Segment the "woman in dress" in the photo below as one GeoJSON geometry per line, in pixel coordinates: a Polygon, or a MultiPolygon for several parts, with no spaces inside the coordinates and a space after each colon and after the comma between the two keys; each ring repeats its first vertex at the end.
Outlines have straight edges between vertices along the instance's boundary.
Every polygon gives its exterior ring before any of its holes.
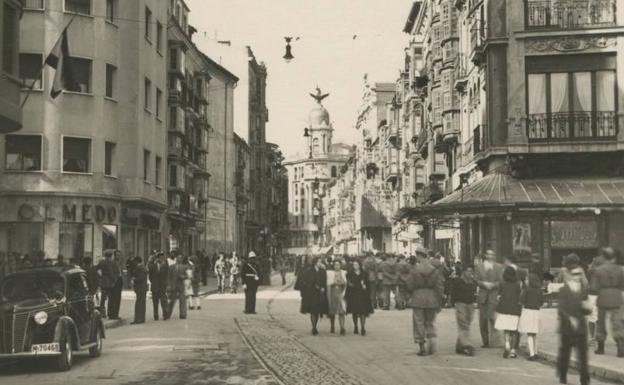
{"type": "Polygon", "coordinates": [[[300,291],[301,299],[301,308],[300,310],[302,314],[310,314],[310,318],[312,327],[312,335],[318,335],[317,325],[320,318],[323,314],[327,314],[327,298],[325,293],[327,280],[326,272],[320,259],[307,256],[305,263],[298,276],[294,289],[300,291]]]}
{"type": "Polygon", "coordinates": [[[496,315],[495,328],[504,332],[505,348],[503,358],[516,358],[517,354],[515,348],[515,339],[517,336],[518,324],[522,308],[520,303],[521,287],[516,270],[512,266],[508,266],[503,273],[503,281],[499,287],[499,302],[496,308],[496,315]]]}
{"type": "Polygon", "coordinates": [[[373,309],[371,301],[368,273],[363,271],[358,260],[354,260],[352,264],[352,269],[347,274],[347,286],[345,296],[347,304],[347,313],[352,314],[354,329],[354,334],[358,334],[358,319],[361,327],[359,331],[363,337],[366,335],[365,325],[367,316],[373,313],[373,309]]]}
{"type": "Polygon", "coordinates": [[[347,276],[346,271],[342,269],[342,264],[340,260],[335,259],[333,262],[333,270],[327,272],[327,293],[329,316],[331,324],[330,334],[335,332],[335,319],[337,315],[339,317],[340,335],[345,335],[345,317],[346,311],[345,296],[345,292],[347,284],[347,276]]]}
{"type": "Polygon", "coordinates": [[[522,306],[522,310],[519,322],[518,331],[527,334],[527,343],[529,350],[529,355],[528,360],[535,361],[538,359],[537,352],[537,335],[539,331],[539,317],[540,309],[543,304],[543,298],[541,277],[537,274],[531,273],[528,278],[528,286],[523,289],[521,294],[520,301],[522,306]]]}

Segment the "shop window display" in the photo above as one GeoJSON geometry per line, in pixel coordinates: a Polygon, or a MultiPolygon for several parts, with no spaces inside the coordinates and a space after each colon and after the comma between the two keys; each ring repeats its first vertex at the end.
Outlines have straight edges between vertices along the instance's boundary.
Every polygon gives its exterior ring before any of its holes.
{"type": "Polygon", "coordinates": [[[28,256],[32,263],[37,254],[43,249],[43,235],[44,231],[42,223],[26,222],[13,222],[9,223],[0,223],[0,277],[6,274],[13,272],[22,267],[25,262],[24,257],[28,256]]]}
{"type": "Polygon", "coordinates": [[[65,257],[65,260],[78,265],[83,257],[93,258],[93,224],[73,223],[60,223],[59,249],[59,253],[65,257]]]}

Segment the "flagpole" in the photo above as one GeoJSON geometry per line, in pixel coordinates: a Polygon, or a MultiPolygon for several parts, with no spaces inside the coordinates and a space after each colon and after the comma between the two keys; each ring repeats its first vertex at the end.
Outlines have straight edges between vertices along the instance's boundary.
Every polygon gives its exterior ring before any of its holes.
{"type": "MultiPolygon", "coordinates": [[[[26,95],[20,106],[20,109],[24,109],[23,108],[30,96],[38,79],[40,79],[42,83],[42,88],[43,86],[43,79],[42,75],[46,65],[45,63],[45,59],[49,54],[44,57],[44,59],[43,63],[39,71],[38,75],[33,81],[29,87],[26,95]]],[[[77,14],[74,14],[66,26],[63,30],[60,37],[58,38],[61,38],[63,33],[66,31],[73,21],[77,14]]]]}

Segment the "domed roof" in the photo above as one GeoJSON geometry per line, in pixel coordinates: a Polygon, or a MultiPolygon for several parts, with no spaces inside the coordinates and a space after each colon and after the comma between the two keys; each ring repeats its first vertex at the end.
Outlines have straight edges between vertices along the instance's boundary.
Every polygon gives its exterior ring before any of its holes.
{"type": "Polygon", "coordinates": [[[309,126],[313,128],[316,127],[328,127],[330,120],[329,112],[319,103],[309,112],[308,121],[309,119],[309,126]]]}

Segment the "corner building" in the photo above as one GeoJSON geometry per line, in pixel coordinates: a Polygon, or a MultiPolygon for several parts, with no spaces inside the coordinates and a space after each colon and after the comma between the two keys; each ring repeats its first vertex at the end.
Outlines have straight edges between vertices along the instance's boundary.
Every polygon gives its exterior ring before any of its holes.
{"type": "Polygon", "coordinates": [[[149,250],[163,248],[164,213],[167,206],[165,180],[166,138],[165,113],[167,4],[163,1],[30,0],[25,2],[20,30],[19,77],[28,85],[33,84],[33,90],[23,110],[23,130],[0,138],[0,255],[9,266],[18,255],[44,253],[47,258],[56,258],[59,254],[76,262],[85,256],[96,260],[108,249],[120,249],[125,257],[136,256],[147,257],[149,250]],[[44,60],[71,19],[68,35],[72,67],[79,86],[71,91],[65,91],[54,100],[49,96],[55,70],[46,66],[39,76],[44,60]]]}

